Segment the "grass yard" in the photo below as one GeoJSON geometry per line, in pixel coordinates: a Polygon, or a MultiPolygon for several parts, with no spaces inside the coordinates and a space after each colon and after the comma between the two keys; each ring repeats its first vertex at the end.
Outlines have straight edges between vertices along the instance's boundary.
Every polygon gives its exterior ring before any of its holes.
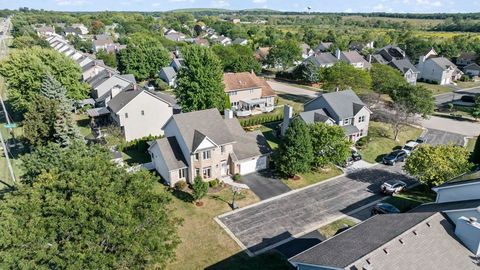
{"type": "Polygon", "coordinates": [[[272,123],[267,123],[260,126],[258,129],[262,132],[271,148],[274,150],[278,148],[278,144],[280,143],[280,138],[276,136],[276,130],[278,126],[281,122],[270,122],[272,123]]]}
{"type": "Polygon", "coordinates": [[[131,148],[127,149],[125,149],[122,153],[123,159],[128,165],[141,164],[151,162],[151,158],[147,151],[140,150],[134,147],[131,148]]]}
{"type": "Polygon", "coordinates": [[[289,188],[293,189],[297,189],[311,185],[328,179],[342,174],[342,171],[338,168],[334,166],[330,166],[324,169],[318,169],[318,170],[303,174],[299,174],[301,178],[299,180],[285,179],[282,180],[289,188]]]}
{"type": "Polygon", "coordinates": [[[456,82],[458,87],[462,89],[475,87],[479,87],[480,85],[480,81],[474,81],[466,82],[458,81],[456,82]]]}
{"type": "Polygon", "coordinates": [[[358,223],[353,220],[349,218],[342,218],[318,229],[319,233],[326,237],[327,239],[333,237],[336,233],[339,230],[345,227],[350,226],[356,225],[358,223]]]}
{"type": "Polygon", "coordinates": [[[87,137],[92,135],[92,132],[90,126],[90,118],[85,114],[73,114],[73,117],[76,123],[80,133],[83,137],[87,137]]]}
{"type": "MultiPolygon", "coordinates": [[[[176,270],[191,269],[293,269],[288,265],[287,261],[275,253],[270,253],[252,258],[245,254],[232,238],[212,219],[218,215],[231,211],[229,204],[232,198],[232,193],[230,189],[226,188],[217,193],[208,195],[202,200],[205,204],[201,207],[197,207],[187,199],[192,196],[185,192],[175,192],[172,206],[177,216],[184,219],[183,225],[179,229],[179,235],[182,241],[176,252],[176,261],[171,263],[167,268],[176,270]]],[[[250,190],[243,190],[237,198],[237,204],[241,207],[260,201],[250,190]]],[[[165,188],[159,184],[158,188],[163,189],[165,188]]]]}
{"type": "Polygon", "coordinates": [[[385,123],[371,121],[369,128],[369,136],[370,140],[367,144],[359,149],[359,151],[362,155],[363,159],[367,161],[372,163],[379,162],[384,155],[389,153],[395,148],[402,147],[408,139],[415,139],[421,135],[422,129],[414,127],[408,126],[404,127],[400,133],[398,142],[393,139],[393,133],[392,129],[390,125],[385,123]]]}
{"type": "Polygon", "coordinates": [[[424,185],[419,185],[411,189],[405,191],[399,194],[396,194],[389,198],[383,202],[389,203],[393,205],[398,208],[401,212],[405,212],[410,210],[424,203],[433,202],[437,194],[431,190],[428,186],[424,185]]]}
{"type": "Polygon", "coordinates": [[[433,95],[437,95],[445,93],[451,92],[454,90],[451,86],[447,86],[435,84],[426,83],[422,82],[417,82],[418,87],[419,86],[423,86],[428,89],[430,89],[433,93],[433,95]]]}
{"type": "MultiPolygon", "coordinates": [[[[304,103],[308,102],[312,98],[302,96],[289,94],[285,93],[278,93],[277,96],[277,105],[289,105],[293,107],[295,113],[296,112],[297,113],[303,111],[303,107],[304,103]]],[[[282,112],[283,114],[283,110],[282,108],[282,112]]]]}

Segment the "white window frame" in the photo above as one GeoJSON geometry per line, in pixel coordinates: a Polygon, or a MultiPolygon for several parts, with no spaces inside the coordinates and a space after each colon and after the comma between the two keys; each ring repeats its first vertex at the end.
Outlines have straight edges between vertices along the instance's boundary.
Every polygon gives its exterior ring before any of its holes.
{"type": "Polygon", "coordinates": [[[128,120],[128,113],[127,112],[124,114],[126,120],[127,118],[128,120]]]}
{"type": "Polygon", "coordinates": [[[181,179],[185,179],[186,177],[186,169],[184,168],[180,169],[178,171],[178,178],[181,179]]]}
{"type": "Polygon", "coordinates": [[[211,158],[211,150],[206,150],[208,151],[203,151],[202,154],[202,159],[205,160],[210,160],[211,158]]]}
{"type": "Polygon", "coordinates": [[[202,169],[202,175],[204,179],[208,179],[212,177],[211,176],[212,168],[210,167],[206,167],[202,169]],[[207,173],[208,171],[208,175],[207,173]]]}

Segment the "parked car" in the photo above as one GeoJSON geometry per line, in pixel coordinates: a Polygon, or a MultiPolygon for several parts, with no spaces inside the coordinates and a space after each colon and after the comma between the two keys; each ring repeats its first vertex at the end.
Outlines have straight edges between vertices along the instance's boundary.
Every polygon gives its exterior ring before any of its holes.
{"type": "Polygon", "coordinates": [[[419,144],[423,144],[427,142],[426,140],[427,139],[423,137],[419,137],[414,141],[419,144]]]}
{"type": "Polygon", "coordinates": [[[351,157],[353,161],[358,161],[362,159],[362,157],[360,153],[355,149],[352,148],[351,151],[351,157]]]}
{"type": "Polygon", "coordinates": [[[404,182],[400,180],[388,180],[381,185],[381,189],[382,193],[389,194],[393,194],[398,193],[404,190],[407,186],[408,185],[404,182]]]}
{"type": "Polygon", "coordinates": [[[379,214],[391,214],[400,213],[400,210],[391,204],[387,203],[379,203],[375,205],[371,211],[371,216],[373,216],[379,214]]]}
{"type": "Polygon", "coordinates": [[[385,156],[384,156],[382,160],[385,165],[395,165],[396,162],[402,162],[406,160],[407,154],[404,150],[396,150],[392,152],[385,156]]]}
{"type": "Polygon", "coordinates": [[[407,155],[409,155],[418,147],[418,143],[415,141],[410,141],[406,143],[402,149],[402,150],[406,152],[407,155]]]}
{"type": "Polygon", "coordinates": [[[459,99],[463,102],[471,103],[475,103],[475,96],[468,95],[464,95],[459,99]]]}

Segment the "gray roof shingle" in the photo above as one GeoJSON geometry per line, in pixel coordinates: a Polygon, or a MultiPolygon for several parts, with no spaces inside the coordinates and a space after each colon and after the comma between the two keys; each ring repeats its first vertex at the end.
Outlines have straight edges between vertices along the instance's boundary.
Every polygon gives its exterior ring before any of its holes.
{"type": "Polygon", "coordinates": [[[398,59],[394,59],[388,64],[391,66],[397,69],[403,74],[405,74],[408,70],[412,70],[412,72],[417,73],[419,73],[418,69],[407,59],[403,59],[397,60],[398,59]]]}
{"type": "Polygon", "coordinates": [[[249,132],[245,132],[236,118],[230,119],[224,119],[225,123],[228,129],[235,139],[236,143],[233,146],[234,153],[238,160],[242,160],[259,156],[271,153],[271,149],[266,139],[260,131],[249,132]]]}
{"type": "Polygon", "coordinates": [[[337,61],[338,63],[338,59],[330,53],[318,53],[320,54],[316,54],[309,57],[303,63],[310,62],[317,66],[318,67],[335,64],[337,61]]]}
{"type": "Polygon", "coordinates": [[[113,98],[108,102],[108,106],[112,112],[116,113],[122,109],[126,105],[134,99],[141,93],[143,92],[147,93],[156,98],[165,102],[171,106],[174,107],[177,105],[174,97],[161,93],[154,92],[146,90],[135,90],[134,84],[131,84],[113,98]]]}
{"type": "Polygon", "coordinates": [[[338,121],[343,119],[352,117],[357,114],[359,110],[366,106],[355,93],[354,91],[350,90],[345,90],[343,91],[333,92],[320,95],[320,96],[313,100],[306,103],[305,106],[306,111],[321,109],[325,109],[330,117],[331,117],[338,121]],[[319,102],[323,100],[328,104],[328,107],[321,107],[321,102],[319,102]]]}
{"type": "Polygon", "coordinates": [[[169,171],[188,167],[186,160],[184,158],[178,142],[175,137],[166,137],[168,138],[157,139],[156,142],[162,154],[164,160],[169,171]]]}

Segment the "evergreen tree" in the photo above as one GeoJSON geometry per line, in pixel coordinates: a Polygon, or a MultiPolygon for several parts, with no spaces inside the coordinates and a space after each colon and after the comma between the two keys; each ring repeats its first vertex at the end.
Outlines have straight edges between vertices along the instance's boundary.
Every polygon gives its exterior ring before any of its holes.
{"type": "Polygon", "coordinates": [[[197,175],[194,180],[192,187],[193,190],[192,195],[195,201],[199,201],[200,200],[207,194],[208,190],[208,183],[204,182],[201,176],[199,175],[197,175]]]}
{"type": "Polygon", "coordinates": [[[222,111],[225,107],[225,97],[223,81],[223,69],[220,59],[214,54],[210,48],[193,45],[183,48],[182,53],[184,60],[184,66],[180,71],[177,78],[177,85],[175,93],[183,111],[187,112],[192,111],[216,108],[222,111]]]}
{"type": "Polygon", "coordinates": [[[283,137],[279,146],[275,160],[275,164],[278,171],[282,174],[289,177],[299,173],[304,173],[310,171],[312,167],[312,163],[314,159],[314,155],[312,145],[312,140],[309,128],[307,124],[301,120],[297,119],[294,119],[289,126],[284,137],[283,137]]]}

